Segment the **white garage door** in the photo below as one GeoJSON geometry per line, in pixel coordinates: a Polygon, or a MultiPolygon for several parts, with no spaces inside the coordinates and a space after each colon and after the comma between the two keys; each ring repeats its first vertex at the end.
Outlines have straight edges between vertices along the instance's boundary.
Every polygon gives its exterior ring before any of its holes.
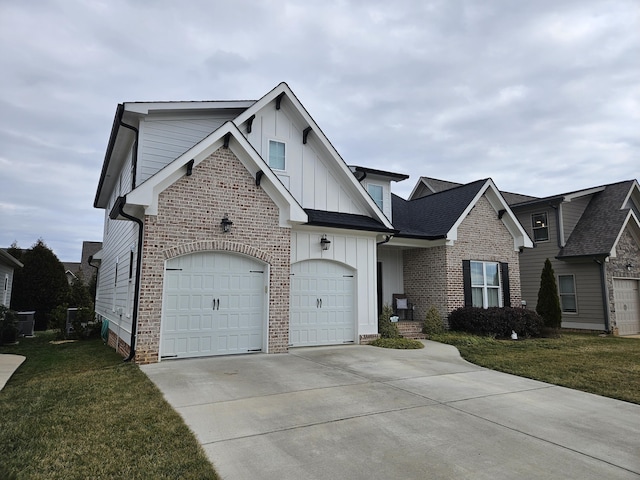
{"type": "Polygon", "coordinates": [[[167,261],[166,265],[160,354],[162,358],[189,357],[244,353],[261,350],[263,343],[267,270],[265,265],[249,257],[219,252],[201,252],[175,258],[167,261]]]}
{"type": "Polygon", "coordinates": [[[613,279],[614,291],[615,315],[619,335],[634,335],[640,333],[640,297],[639,293],[638,280],[620,279],[613,279]]]}
{"type": "Polygon", "coordinates": [[[292,265],[291,286],[290,341],[291,346],[308,346],[350,343],[355,341],[354,290],[355,282],[354,274],[352,270],[340,264],[323,260],[309,260],[292,265]]]}

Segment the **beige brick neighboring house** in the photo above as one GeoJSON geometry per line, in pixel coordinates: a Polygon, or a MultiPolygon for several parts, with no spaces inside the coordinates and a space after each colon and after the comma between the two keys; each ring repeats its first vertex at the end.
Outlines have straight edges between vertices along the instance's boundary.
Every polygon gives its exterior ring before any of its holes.
{"type": "MultiPolygon", "coordinates": [[[[396,252],[395,261],[402,260],[402,276],[388,287],[406,295],[413,305],[413,320],[423,320],[429,307],[435,306],[443,318],[456,308],[467,306],[521,306],[519,253],[533,244],[491,179],[486,179],[465,185],[449,186],[441,191],[414,198],[408,201],[394,196],[394,225],[399,231],[392,240],[379,248],[386,250],[381,267],[383,276],[388,271],[394,272],[392,252],[396,252]]],[[[393,295],[387,294],[388,301],[393,295]]]]}
{"type": "Polygon", "coordinates": [[[100,264],[95,311],[109,327],[109,344],[127,358],[143,364],[165,359],[260,352],[281,353],[292,347],[367,342],[378,336],[378,312],[382,303],[389,303],[394,293],[406,294],[416,306],[416,320],[435,301],[444,314],[473,297],[505,305],[519,301],[518,250],[532,244],[491,180],[484,180],[425,199],[404,202],[391,195],[391,182],[408,179],[408,175],[347,165],[287,85],[282,83],[258,101],[174,102],[133,102],[118,105],[93,206],[105,210],[103,248],[93,259],[100,264]],[[478,266],[499,281],[495,286],[466,285],[478,266]]]}

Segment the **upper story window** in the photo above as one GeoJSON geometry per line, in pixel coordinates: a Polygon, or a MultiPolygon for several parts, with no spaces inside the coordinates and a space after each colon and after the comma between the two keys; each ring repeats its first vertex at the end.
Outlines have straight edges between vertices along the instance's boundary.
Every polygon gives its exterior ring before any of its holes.
{"type": "Polygon", "coordinates": [[[542,213],[538,213],[532,214],[532,224],[534,240],[536,242],[545,241],[549,241],[549,231],[547,213],[546,212],[542,213]]]}
{"type": "Polygon", "coordinates": [[[498,263],[492,262],[488,262],[470,261],[471,275],[472,299],[472,305],[475,307],[489,308],[490,307],[500,307],[500,284],[499,267],[498,263]]]}
{"type": "Polygon", "coordinates": [[[269,140],[269,165],[272,169],[281,170],[285,170],[285,143],[273,140],[269,140]]]}
{"type": "Polygon", "coordinates": [[[574,275],[558,275],[558,287],[562,313],[577,313],[577,305],[574,275]]]}
{"type": "Polygon", "coordinates": [[[368,192],[374,201],[381,210],[383,209],[383,187],[379,185],[369,184],[367,187],[368,192]]]}

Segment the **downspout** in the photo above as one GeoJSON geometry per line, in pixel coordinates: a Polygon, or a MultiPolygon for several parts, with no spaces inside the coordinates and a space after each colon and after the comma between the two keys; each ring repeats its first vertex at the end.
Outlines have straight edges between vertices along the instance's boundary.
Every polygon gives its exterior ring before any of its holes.
{"type": "Polygon", "coordinates": [[[121,126],[127,128],[131,130],[135,133],[135,137],[134,146],[132,157],[132,190],[136,188],[137,156],[138,147],[139,133],[138,128],[128,124],[124,123],[120,117],[119,124],[121,126]]]}
{"type": "Polygon", "coordinates": [[[603,304],[603,309],[605,324],[605,329],[607,333],[611,333],[610,319],[608,294],[606,281],[605,261],[606,257],[601,261],[596,258],[592,259],[600,266],[601,288],[601,292],[603,304]]]}
{"type": "Polygon", "coordinates": [[[134,222],[138,225],[138,245],[136,259],[136,271],[134,293],[134,300],[132,316],[132,326],[130,344],[130,354],[123,362],[130,362],[135,356],[135,345],[136,339],[140,284],[142,257],[143,233],[143,221],[135,217],[124,212],[124,206],[126,203],[126,196],[124,196],[119,204],[119,214],[123,217],[134,222]]]}
{"type": "Polygon", "coordinates": [[[550,203],[549,206],[555,210],[556,223],[557,237],[557,242],[558,248],[562,248],[563,247],[562,243],[563,236],[564,238],[564,233],[561,229],[562,227],[560,219],[560,211],[559,207],[554,205],[550,203]]]}

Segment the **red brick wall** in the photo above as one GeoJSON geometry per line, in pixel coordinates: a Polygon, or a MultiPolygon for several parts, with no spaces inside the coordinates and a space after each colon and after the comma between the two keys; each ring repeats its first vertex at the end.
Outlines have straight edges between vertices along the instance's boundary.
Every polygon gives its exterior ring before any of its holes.
{"type": "Polygon", "coordinates": [[[193,169],[193,175],[183,177],[159,195],[158,215],[145,217],[143,255],[136,349],[136,363],[150,363],[158,361],[163,287],[164,264],[167,259],[197,251],[216,250],[240,253],[254,257],[270,265],[270,280],[268,348],[271,353],[288,351],[289,318],[290,230],[279,226],[279,210],[264,191],[255,185],[255,180],[229,149],[221,148],[193,169]],[[226,212],[233,224],[229,233],[222,233],[220,222],[226,212]]]}

